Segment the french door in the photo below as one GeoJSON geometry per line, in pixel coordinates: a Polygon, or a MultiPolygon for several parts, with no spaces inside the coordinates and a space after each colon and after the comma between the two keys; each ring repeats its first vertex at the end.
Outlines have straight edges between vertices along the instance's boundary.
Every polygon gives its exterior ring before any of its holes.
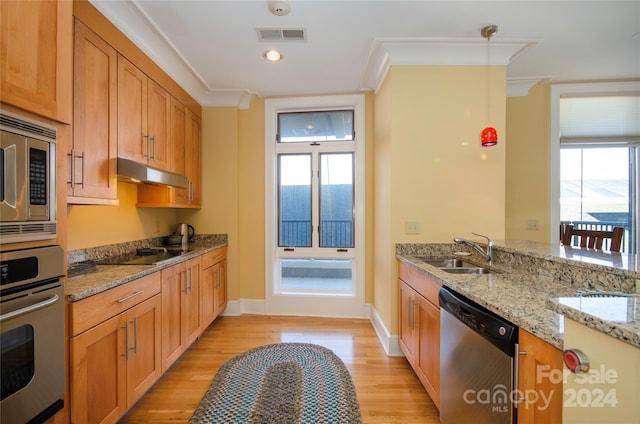
{"type": "Polygon", "coordinates": [[[271,314],[358,317],[364,317],[363,214],[363,143],[358,123],[363,112],[360,96],[333,96],[320,99],[318,105],[315,98],[271,100],[267,102],[267,209],[266,311],[271,314]]]}

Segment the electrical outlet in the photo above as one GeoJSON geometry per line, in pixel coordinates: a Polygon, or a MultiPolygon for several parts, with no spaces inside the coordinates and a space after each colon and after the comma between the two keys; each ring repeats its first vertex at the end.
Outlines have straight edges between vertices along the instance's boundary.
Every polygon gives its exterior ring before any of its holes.
{"type": "Polygon", "coordinates": [[[527,221],[527,230],[539,230],[539,221],[534,219],[532,219],[527,221]]]}
{"type": "Polygon", "coordinates": [[[408,234],[420,234],[420,223],[415,221],[406,221],[405,224],[405,233],[408,234]]]}

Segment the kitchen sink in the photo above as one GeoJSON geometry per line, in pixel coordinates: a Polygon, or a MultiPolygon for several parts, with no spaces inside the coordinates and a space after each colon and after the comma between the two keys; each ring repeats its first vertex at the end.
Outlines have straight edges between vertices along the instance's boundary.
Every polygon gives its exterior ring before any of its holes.
{"type": "Polygon", "coordinates": [[[457,268],[440,268],[442,271],[453,274],[484,274],[491,273],[490,269],[479,267],[461,267],[457,268]]]}
{"type": "Polygon", "coordinates": [[[458,258],[441,258],[421,257],[417,257],[420,261],[441,269],[443,271],[454,274],[484,274],[491,273],[491,270],[487,268],[481,267],[471,262],[458,258]]]}
{"type": "Polygon", "coordinates": [[[470,267],[476,267],[478,266],[467,261],[457,258],[442,258],[436,259],[432,258],[418,257],[419,260],[433,266],[440,268],[447,268],[470,267]]]}

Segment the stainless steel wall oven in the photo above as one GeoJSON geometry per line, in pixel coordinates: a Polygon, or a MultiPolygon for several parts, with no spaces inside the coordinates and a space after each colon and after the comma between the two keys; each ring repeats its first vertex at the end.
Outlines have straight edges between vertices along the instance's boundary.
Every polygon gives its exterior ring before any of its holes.
{"type": "Polygon", "coordinates": [[[0,423],[41,423],[63,407],[63,399],[65,388],[64,337],[64,290],[62,277],[64,273],[63,250],[59,245],[10,251],[0,253],[0,270],[1,274],[0,299],[0,423]]]}
{"type": "Polygon", "coordinates": [[[56,147],[57,131],[55,127],[0,109],[0,244],[37,240],[52,239],[56,238],[56,147]]]}

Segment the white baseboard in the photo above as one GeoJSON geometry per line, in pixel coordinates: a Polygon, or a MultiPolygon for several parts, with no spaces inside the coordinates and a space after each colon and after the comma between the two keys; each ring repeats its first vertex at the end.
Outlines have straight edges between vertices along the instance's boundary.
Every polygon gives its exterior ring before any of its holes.
{"type": "Polygon", "coordinates": [[[242,299],[235,301],[228,301],[226,309],[222,313],[223,316],[238,316],[244,314],[261,315],[265,315],[265,301],[261,299],[242,299]]]}
{"type": "Polygon", "coordinates": [[[371,310],[372,311],[370,319],[374,329],[387,356],[404,356],[399,347],[398,339],[398,335],[391,335],[381,318],[376,309],[372,307],[371,310]]]}
{"type": "MultiPolygon", "coordinates": [[[[371,304],[365,304],[362,318],[369,319],[387,356],[404,356],[400,350],[397,335],[391,336],[384,323],[375,309],[371,304]]],[[[265,304],[265,300],[259,299],[243,299],[235,301],[228,301],[227,306],[222,315],[225,316],[238,316],[244,314],[264,315],[266,310],[265,304]]]]}

